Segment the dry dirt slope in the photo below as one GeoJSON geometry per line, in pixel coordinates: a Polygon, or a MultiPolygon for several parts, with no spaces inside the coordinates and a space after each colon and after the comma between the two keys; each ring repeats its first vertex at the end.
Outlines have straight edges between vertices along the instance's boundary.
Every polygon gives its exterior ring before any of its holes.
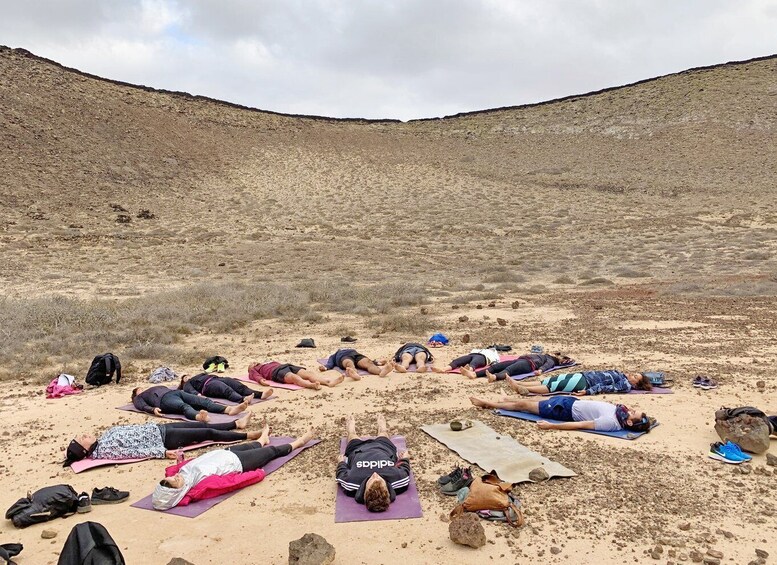
{"type": "Polygon", "coordinates": [[[630,271],[670,278],[722,273],[769,273],[774,269],[777,108],[777,59],[771,58],[690,71],[600,93],[545,104],[406,123],[328,120],[285,116],[235,107],[215,101],[114,83],[78,73],[22,50],[0,49],[0,250],[6,259],[0,278],[0,287],[13,294],[47,291],[111,294],[118,284],[100,286],[118,271],[128,294],[196,278],[273,276],[282,279],[320,276],[346,261],[359,267],[359,280],[383,280],[400,249],[412,248],[402,269],[425,280],[442,276],[476,279],[484,269],[502,263],[540,279],[563,264],[570,276],[613,276],[630,271]],[[153,212],[155,219],[135,218],[143,208],[153,212]],[[116,223],[119,214],[129,215],[131,224],[116,223]]]}

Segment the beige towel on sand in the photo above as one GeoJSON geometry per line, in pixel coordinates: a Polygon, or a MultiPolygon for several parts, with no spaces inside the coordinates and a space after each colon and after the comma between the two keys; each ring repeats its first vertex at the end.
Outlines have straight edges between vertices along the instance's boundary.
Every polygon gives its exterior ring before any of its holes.
{"type": "Polygon", "coordinates": [[[517,483],[530,481],[529,474],[534,468],[543,467],[550,477],[572,477],[576,474],[562,465],[548,459],[520,444],[510,436],[502,435],[481,422],[476,420],[471,420],[473,424],[471,428],[457,432],[451,430],[449,424],[437,424],[422,426],[423,431],[457,453],[463,458],[487,471],[495,470],[501,480],[513,483],[517,483]]]}

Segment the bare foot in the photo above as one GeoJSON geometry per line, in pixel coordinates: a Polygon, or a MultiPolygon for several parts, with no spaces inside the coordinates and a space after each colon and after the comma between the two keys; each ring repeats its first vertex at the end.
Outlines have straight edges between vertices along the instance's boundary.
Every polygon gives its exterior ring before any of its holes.
{"type": "Polygon", "coordinates": [[[486,376],[489,383],[493,383],[496,382],[496,375],[493,374],[486,370],[485,373],[486,376]]]}
{"type": "Polygon", "coordinates": [[[346,431],[349,436],[356,436],[355,418],[352,413],[346,420],[346,431]]]}
{"type": "Polygon", "coordinates": [[[313,429],[309,429],[306,433],[295,440],[291,443],[292,449],[297,449],[305,445],[315,437],[315,432],[313,429]]]}
{"type": "Polygon", "coordinates": [[[447,373],[452,368],[449,366],[444,368],[440,368],[435,366],[432,366],[431,368],[433,372],[438,373],[447,373]]]}
{"type": "Polygon", "coordinates": [[[204,410],[200,410],[197,415],[195,419],[200,422],[207,423],[210,421],[210,417],[208,412],[204,410]]]}
{"type": "Polygon", "coordinates": [[[261,438],[262,432],[260,431],[248,431],[247,433],[246,431],[247,438],[248,440],[255,441],[259,440],[261,438]]]}
{"type": "Polygon", "coordinates": [[[475,397],[470,397],[469,399],[472,404],[477,407],[483,408],[487,408],[486,402],[475,397]]]}
{"type": "Polygon", "coordinates": [[[243,398],[244,403],[245,402],[247,402],[250,404],[251,402],[255,397],[254,393],[243,398]]]}
{"type": "Polygon", "coordinates": [[[407,372],[407,368],[406,368],[400,363],[395,362],[397,361],[391,360],[390,362],[393,367],[393,369],[399,373],[405,373],[407,372]]]}
{"type": "Polygon", "coordinates": [[[327,369],[325,366],[319,364],[318,369],[320,372],[324,372],[328,370],[327,369]]]}
{"type": "Polygon", "coordinates": [[[468,364],[460,368],[460,373],[464,376],[470,379],[475,379],[477,376],[475,372],[468,364]]]}
{"type": "Polygon", "coordinates": [[[270,429],[267,423],[266,418],[263,423],[263,427],[261,431],[260,437],[258,438],[258,442],[263,446],[267,446],[269,443],[269,439],[270,429]]]}
{"type": "Polygon", "coordinates": [[[236,429],[245,429],[250,423],[253,416],[253,412],[246,412],[246,415],[239,419],[235,421],[236,429]]]}
{"type": "Polygon", "coordinates": [[[340,375],[334,379],[330,379],[324,382],[325,386],[332,387],[336,386],[340,384],[344,381],[344,375],[340,375]]]}
{"type": "Polygon", "coordinates": [[[351,367],[350,367],[346,369],[345,370],[345,376],[357,381],[361,380],[362,377],[360,376],[355,368],[351,367]]]}
{"type": "MultiPolygon", "coordinates": [[[[510,389],[519,394],[520,394],[518,387],[522,386],[520,385],[519,385],[517,381],[511,378],[507,378],[506,381],[510,389]]],[[[525,387],[520,387],[523,388],[525,387]]]]}
{"type": "Polygon", "coordinates": [[[418,373],[423,373],[427,372],[428,368],[426,364],[422,364],[424,365],[417,366],[416,371],[418,373]]]}
{"type": "Polygon", "coordinates": [[[249,407],[249,402],[245,401],[237,405],[228,407],[225,411],[225,414],[230,415],[235,415],[245,411],[249,407]]]}
{"type": "Polygon", "coordinates": [[[385,417],[382,413],[379,413],[377,417],[378,433],[378,435],[382,435],[387,434],[387,426],[386,422],[385,417]]]}
{"type": "Polygon", "coordinates": [[[394,367],[393,363],[391,362],[387,362],[386,364],[382,366],[379,375],[380,377],[384,377],[391,373],[393,371],[394,367]]]}
{"type": "Polygon", "coordinates": [[[321,390],[321,384],[318,382],[311,382],[312,387],[311,385],[309,388],[311,388],[315,390],[321,390]]]}
{"type": "Polygon", "coordinates": [[[271,397],[274,393],[274,389],[270,387],[266,390],[262,392],[261,396],[261,400],[265,400],[271,397]]]}

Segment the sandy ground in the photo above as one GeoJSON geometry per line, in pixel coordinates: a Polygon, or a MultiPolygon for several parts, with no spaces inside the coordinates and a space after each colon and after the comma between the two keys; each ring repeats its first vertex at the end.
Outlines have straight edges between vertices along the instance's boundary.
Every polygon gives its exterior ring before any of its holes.
{"type": "MultiPolygon", "coordinates": [[[[118,505],[97,507],[87,517],[105,524],[131,564],[165,564],[174,556],[196,563],[285,563],[289,541],[315,531],[336,546],[338,564],[479,562],[600,563],[649,562],[688,562],[692,550],[723,552],[723,563],[750,563],[759,548],[777,554],[777,474],[757,455],[748,474],[706,458],[714,434],[712,413],[721,406],[752,405],[777,414],[777,385],[771,373],[777,361],[777,239],[775,58],[680,73],[628,87],[551,103],[407,123],[342,121],[275,115],[182,95],[117,84],[74,72],[21,51],[0,48],[0,353],[0,445],[3,449],[1,504],[6,508],[28,491],[64,481],[80,491],[108,485],[131,491],[131,502],[147,495],[163,473],[164,461],[73,474],[58,463],[74,434],[147,419],[115,410],[159,363],[191,374],[205,352],[226,355],[238,374],[250,361],[270,358],[309,366],[340,346],[340,335],[357,335],[356,347],[372,357],[391,355],[402,341],[423,340],[436,328],[452,337],[452,346],[438,352],[440,363],[490,342],[509,343],[520,353],[536,343],[570,353],[586,367],[665,371],[676,380],[675,395],[607,397],[634,404],[662,422],[650,435],[631,442],[572,432],[542,432],[536,426],[473,409],[466,398],[473,393],[498,396],[505,389],[451,375],[394,375],[317,391],[277,391],[278,400],[251,408],[281,435],[299,434],[314,425],[323,443],[193,521],[118,505]],[[575,478],[517,486],[528,522],[521,530],[486,522],[487,545],[477,551],[449,541],[446,518],[454,502],[435,491],[435,479],[464,461],[420,431],[420,426],[464,415],[480,420],[579,473],[575,478]],[[334,524],[335,468],[344,415],[355,413],[360,428],[370,433],[377,412],[384,412],[393,431],[407,436],[425,517],[406,521],[334,524]],[[125,361],[126,380],[73,398],[45,401],[44,385],[62,368],[82,376],[92,356],[110,348],[125,361]],[[249,282],[250,293],[235,292],[235,318],[222,326],[212,293],[249,282]],[[117,325],[111,313],[136,299],[134,324],[117,325]],[[722,386],[704,393],[689,385],[696,374],[711,375],[722,386]],[[358,291],[389,282],[384,303],[358,291]],[[318,350],[293,349],[301,337],[315,337],[318,350]],[[254,301],[267,309],[253,315],[254,301]]],[[[53,563],[76,517],[18,531],[0,522],[1,542],[22,541],[26,547],[19,564],[53,563]],[[56,529],[56,539],[42,540],[41,530],[56,529]]]]}
{"type": "MultiPolygon", "coordinates": [[[[765,464],[765,456],[755,456],[749,475],[705,457],[710,442],[716,440],[711,415],[719,406],[753,404],[767,410],[777,408],[777,386],[766,374],[775,354],[755,364],[751,350],[740,350],[741,359],[734,363],[720,351],[701,359],[688,342],[685,355],[675,352],[643,360],[638,369],[665,368],[676,380],[675,395],[610,397],[603,399],[634,404],[662,422],[652,433],[633,442],[571,432],[542,432],[532,424],[493,416],[468,405],[467,395],[503,395],[506,388],[452,375],[392,375],[386,378],[370,377],[322,391],[277,391],[277,400],[251,408],[259,416],[266,415],[277,434],[300,434],[311,424],[324,441],[257,485],[247,488],[194,520],[130,508],[128,504],[97,507],[86,518],[103,523],[119,543],[129,563],[167,563],[171,557],[183,557],[194,563],[281,563],[287,560],[289,542],[310,531],[320,534],[336,547],[338,563],[392,563],[398,556],[410,563],[509,559],[515,562],[582,563],[620,563],[653,559],[644,552],[662,543],[661,562],[682,560],[693,549],[722,551],[726,562],[746,563],[755,558],[754,548],[775,552],[776,475],[765,464]],[[455,504],[435,491],[435,479],[463,461],[419,430],[421,424],[446,421],[459,415],[476,418],[579,473],[577,477],[515,487],[525,509],[528,524],[518,531],[504,525],[483,523],[489,543],[479,550],[456,546],[448,539],[446,515],[455,504]],[[360,431],[371,432],[377,412],[384,411],[392,431],[407,436],[425,517],[416,520],[334,524],[335,485],[333,477],[344,414],[355,413],[360,431]],[[719,390],[701,391],[689,386],[695,372],[708,372],[722,381],[719,390]],[[746,366],[729,374],[701,370],[724,366],[746,366]],[[765,377],[768,383],[765,392],[758,392],[754,382],[765,377]]],[[[4,487],[0,503],[7,507],[26,491],[62,481],[80,491],[108,485],[131,491],[130,502],[148,494],[166,466],[161,460],[76,474],[59,466],[65,444],[75,433],[146,420],[145,416],[117,411],[141,376],[128,374],[126,383],[87,391],[83,396],[46,401],[39,385],[23,384],[3,392],[2,411],[6,426],[0,439],[8,457],[1,465],[4,487]]],[[[247,347],[224,335],[219,350],[237,368],[268,352],[278,359],[314,366],[314,359],[340,346],[336,338],[315,336],[320,347],[313,351],[292,349],[304,329],[292,326],[284,337],[271,337],[272,323],[258,324],[249,331],[267,338],[247,347]]],[[[24,563],[54,563],[68,530],[81,518],[77,516],[17,531],[6,521],[0,527],[3,541],[20,540],[26,545],[24,563]],[[40,539],[42,529],[55,529],[59,535],[52,541],[40,539]]],[[[704,317],[690,309],[663,323],[635,330],[635,341],[654,341],[666,333],[675,342],[679,327],[705,333],[717,325],[734,323],[711,311],[704,317]]],[[[587,314],[567,300],[547,305],[527,304],[536,334],[551,333],[562,318],[582,332],[587,314]]],[[[593,343],[564,344],[586,367],[627,366],[633,358],[589,351],[593,343]]],[[[472,346],[460,343],[459,310],[452,310],[440,319],[451,326],[452,346],[435,352],[441,361],[449,360],[472,346]]],[[[392,354],[400,340],[359,333],[358,349],[376,357],[392,354]]],[[[774,313],[772,304],[762,318],[742,308],[736,326],[773,332],[760,324],[774,313]]],[[[476,339],[496,334],[505,329],[485,327],[471,332],[476,339]]],[[[509,339],[518,351],[528,349],[530,341],[509,339]]],[[[473,309],[470,314],[490,317],[489,308],[473,309]]],[[[553,338],[541,341],[549,348],[562,345],[553,338]]],[[[495,306],[494,312],[510,312],[509,305],[495,306]]],[[[526,328],[517,316],[512,329],[526,328]]],[[[649,305],[660,312],[662,300],[649,305]]],[[[197,367],[175,367],[180,371],[194,371],[197,367]]]]}

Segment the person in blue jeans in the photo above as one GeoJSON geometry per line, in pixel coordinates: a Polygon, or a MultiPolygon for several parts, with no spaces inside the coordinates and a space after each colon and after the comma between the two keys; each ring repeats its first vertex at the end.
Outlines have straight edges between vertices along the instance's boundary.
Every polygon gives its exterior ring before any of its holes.
{"type": "Polygon", "coordinates": [[[188,419],[207,423],[210,419],[209,413],[235,415],[245,411],[248,407],[252,397],[235,406],[228,406],[217,403],[206,397],[202,397],[179,390],[173,390],[161,385],[152,387],[141,392],[140,387],[133,389],[131,397],[133,405],[140,411],[161,417],[165,414],[182,414],[188,419]]]}
{"type": "Polygon", "coordinates": [[[523,399],[492,401],[471,397],[470,400],[473,405],[480,408],[512,410],[536,414],[543,418],[561,422],[553,423],[543,420],[536,422],[539,428],[545,430],[582,430],[613,431],[626,430],[636,432],[649,432],[653,422],[644,412],[633,410],[621,404],[617,405],[599,401],[584,401],[572,396],[557,396],[546,400],[536,399],[523,399]]]}

